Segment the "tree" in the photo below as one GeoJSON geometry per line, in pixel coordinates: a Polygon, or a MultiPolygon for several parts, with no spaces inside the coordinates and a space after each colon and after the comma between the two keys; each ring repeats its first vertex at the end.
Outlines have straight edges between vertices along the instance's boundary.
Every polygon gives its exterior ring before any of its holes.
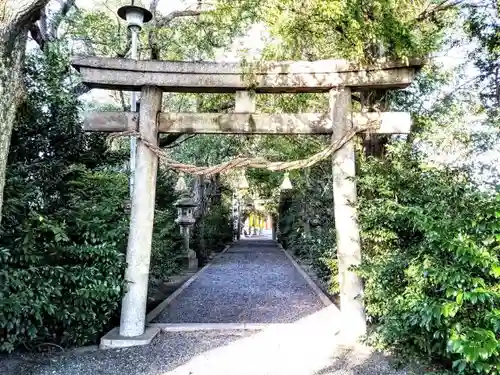
{"type": "MultiPolygon", "coordinates": [[[[363,62],[371,62],[379,58],[400,59],[423,58],[440,48],[447,25],[454,21],[455,5],[461,1],[440,1],[424,0],[412,1],[372,0],[336,1],[306,0],[299,2],[292,0],[266,2],[267,11],[263,13],[264,22],[269,26],[270,33],[277,41],[267,46],[265,57],[273,59],[302,59],[311,60],[331,58],[343,58],[363,62]]],[[[373,90],[360,94],[356,98],[361,109],[388,111],[391,104],[386,90],[373,90]]],[[[364,154],[381,157],[389,140],[388,136],[365,134],[364,139],[364,154]]]]}
{"type": "Polygon", "coordinates": [[[0,223],[1,223],[6,166],[12,130],[18,106],[22,100],[24,93],[22,71],[25,55],[28,32],[32,24],[39,18],[42,11],[49,0],[8,0],[0,5],[0,128],[0,223]]]}
{"type": "Polygon", "coordinates": [[[0,251],[0,294],[4,295],[0,317],[0,351],[12,351],[22,342],[29,346],[48,341],[65,345],[82,344],[102,333],[115,317],[121,295],[124,261],[123,250],[125,246],[128,223],[123,211],[123,204],[128,194],[127,176],[116,168],[126,157],[125,153],[108,152],[104,136],[96,134],[90,135],[83,132],[78,113],[79,107],[78,99],[64,83],[68,80],[68,53],[63,43],[50,43],[43,53],[37,50],[28,53],[23,76],[26,94],[18,109],[13,130],[7,167],[0,251]]]}
{"type": "Polygon", "coordinates": [[[478,45],[471,54],[471,58],[478,69],[480,74],[475,81],[476,85],[475,89],[479,92],[483,100],[484,107],[492,122],[499,126],[500,116],[499,110],[500,106],[500,3],[496,0],[483,0],[469,5],[465,8],[467,18],[465,24],[465,28],[470,39],[478,45]]]}
{"type": "MultiPolygon", "coordinates": [[[[28,37],[28,32],[43,51],[52,42],[58,40],[58,32],[61,25],[75,5],[75,0],[65,0],[54,14],[47,15],[45,7],[50,0],[9,0],[0,2],[0,187],[0,224],[3,202],[3,193],[5,182],[5,173],[10,140],[17,109],[24,95],[22,83],[22,71],[28,37]]],[[[176,11],[164,16],[157,12],[158,1],[152,1],[149,8],[156,17],[144,34],[146,50],[150,58],[179,58],[179,52],[185,54],[191,52],[190,58],[200,58],[229,43],[234,35],[240,33],[245,23],[254,18],[253,14],[243,2],[241,7],[233,6],[232,2],[221,1],[219,12],[208,12],[202,9],[176,11]],[[208,14],[205,19],[183,22],[183,18],[192,18],[208,14]],[[176,42],[180,36],[189,38],[182,43],[176,42]],[[169,27],[175,22],[176,30],[169,27]],[[191,56],[194,50],[197,56],[191,56]],[[198,34],[194,29],[201,30],[198,34]]],[[[119,24],[116,32],[108,27],[113,26],[116,20],[110,18],[109,13],[100,11],[92,12],[81,10],[76,13],[76,25],[67,26],[68,36],[75,42],[83,42],[86,53],[92,53],[99,49],[102,54],[113,57],[125,57],[130,49],[130,40],[126,31],[119,24]],[[88,34],[90,25],[108,31],[102,41],[103,33],[88,34]],[[120,50],[115,49],[115,45],[122,46],[120,50]],[[123,44],[123,34],[127,38],[123,44]]],[[[85,86],[80,85],[73,90],[77,94],[83,94],[89,90],[85,86]]],[[[179,136],[169,138],[163,145],[173,143],[179,136]]]]}

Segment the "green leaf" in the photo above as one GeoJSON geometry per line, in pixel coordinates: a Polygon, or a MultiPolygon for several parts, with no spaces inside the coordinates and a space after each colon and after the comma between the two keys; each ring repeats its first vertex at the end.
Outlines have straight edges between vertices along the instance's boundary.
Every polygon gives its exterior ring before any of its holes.
{"type": "Polygon", "coordinates": [[[467,365],[467,362],[464,360],[454,360],[452,364],[453,369],[454,369],[459,373],[463,373],[467,365]]]}

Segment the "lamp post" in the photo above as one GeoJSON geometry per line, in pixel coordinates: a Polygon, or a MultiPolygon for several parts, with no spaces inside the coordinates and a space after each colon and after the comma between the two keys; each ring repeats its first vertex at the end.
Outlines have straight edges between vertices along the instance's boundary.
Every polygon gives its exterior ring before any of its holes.
{"type": "MultiPolygon", "coordinates": [[[[134,4],[135,0],[132,0],[130,5],[120,7],[117,12],[119,17],[124,20],[127,21],[128,27],[131,33],[131,59],[137,60],[138,41],[138,37],[144,23],[150,22],[153,16],[150,11],[134,4]]],[[[133,195],[136,158],[136,137],[130,137],[130,178],[129,183],[131,200],[133,195]]],[[[137,92],[131,92],[130,109],[131,112],[137,111],[137,92]]]]}
{"type": "MultiPolygon", "coordinates": [[[[127,269],[125,275],[125,279],[128,283],[126,292],[123,298],[120,321],[119,335],[125,337],[136,337],[144,334],[146,321],[145,321],[147,297],[149,258],[149,252],[148,245],[144,245],[144,251],[138,246],[136,239],[143,233],[136,226],[134,231],[131,230],[127,252],[127,269]]],[[[118,9],[118,16],[127,21],[128,27],[131,32],[132,39],[131,50],[131,58],[137,59],[137,46],[138,34],[144,23],[152,20],[152,14],[146,9],[134,5],[134,0],[131,5],[125,6],[118,9]]],[[[130,199],[132,203],[134,188],[134,180],[136,155],[136,145],[135,138],[131,138],[130,183],[130,199]]],[[[136,99],[135,94],[132,94],[131,105],[131,111],[136,110],[136,99]]],[[[132,217],[134,210],[132,207],[131,211],[132,217]]],[[[134,222],[134,216],[130,220],[134,222]]]]}

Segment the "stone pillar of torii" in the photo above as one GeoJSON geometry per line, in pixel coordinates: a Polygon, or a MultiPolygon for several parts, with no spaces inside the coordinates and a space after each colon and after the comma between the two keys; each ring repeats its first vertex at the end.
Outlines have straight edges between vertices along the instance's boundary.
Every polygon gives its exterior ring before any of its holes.
{"type": "MultiPolygon", "coordinates": [[[[141,138],[157,146],[159,133],[214,134],[332,134],[333,139],[340,139],[348,132],[370,125],[370,131],[375,133],[396,134],[410,133],[410,114],[397,112],[351,112],[351,92],[378,89],[400,89],[410,85],[422,64],[418,61],[408,63],[384,61],[365,67],[345,60],[334,60],[283,62],[264,62],[251,72],[251,84],[248,79],[248,72],[238,63],[147,61],[93,57],[75,57],[71,63],[81,74],[83,83],[92,88],[115,90],[142,91],[140,113],[124,112],[88,113],[83,123],[86,131],[109,132],[138,131],[141,138]],[[269,114],[255,113],[255,95],[262,93],[325,93],[330,93],[330,111],[323,113],[269,114]],[[162,92],[199,93],[235,93],[235,113],[161,113],[162,92]]],[[[158,330],[152,327],[146,327],[146,307],[158,161],[158,156],[139,139],[137,147],[135,179],[135,188],[133,192],[125,278],[127,287],[122,303],[120,328],[112,331],[101,340],[102,347],[130,346],[149,343],[158,330]]],[[[334,197],[334,211],[339,269],[341,315],[347,336],[357,338],[366,332],[362,281],[349,267],[361,263],[361,248],[356,209],[355,160],[354,143],[352,139],[333,155],[334,197]]]]}

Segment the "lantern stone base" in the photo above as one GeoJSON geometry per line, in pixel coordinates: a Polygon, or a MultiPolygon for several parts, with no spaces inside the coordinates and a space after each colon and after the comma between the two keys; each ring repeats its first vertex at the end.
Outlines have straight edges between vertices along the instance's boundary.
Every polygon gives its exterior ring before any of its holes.
{"type": "Polygon", "coordinates": [[[196,256],[196,252],[192,250],[188,250],[188,256],[187,254],[188,262],[188,269],[190,270],[194,270],[198,269],[198,260],[196,256]]]}

